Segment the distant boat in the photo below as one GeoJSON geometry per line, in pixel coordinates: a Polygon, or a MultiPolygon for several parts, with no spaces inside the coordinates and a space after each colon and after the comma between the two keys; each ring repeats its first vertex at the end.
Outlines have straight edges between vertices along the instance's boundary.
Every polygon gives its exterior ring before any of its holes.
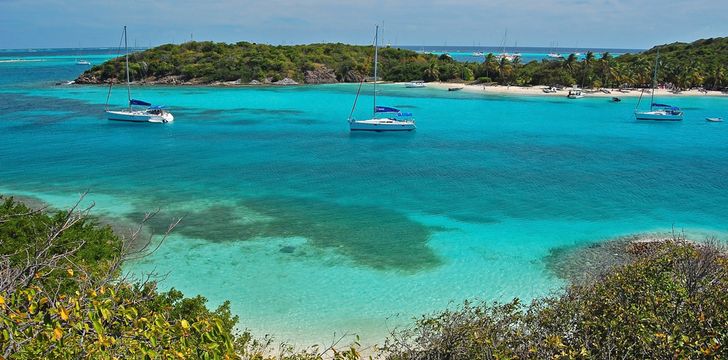
{"type": "Polygon", "coordinates": [[[575,88],[571,89],[570,89],[567,96],[568,98],[573,99],[583,98],[584,96],[581,89],[575,88]]]}
{"type": "Polygon", "coordinates": [[[85,59],[79,59],[81,50],[80,45],[79,43],[79,48],[77,52],[77,56],[78,56],[75,60],[75,64],[78,65],[88,66],[91,65],[90,61],[89,61],[85,59]]]}
{"type": "Polygon", "coordinates": [[[549,53],[547,55],[548,58],[556,59],[560,59],[564,58],[563,55],[557,52],[558,46],[558,42],[556,42],[555,47],[552,46],[554,46],[553,42],[551,45],[552,47],[552,51],[549,53]]]}
{"type": "Polygon", "coordinates": [[[706,121],[711,122],[721,122],[723,121],[722,118],[716,117],[710,117],[706,118],[706,121]]]}
{"type": "Polygon", "coordinates": [[[611,101],[614,102],[621,102],[621,99],[618,97],[612,97],[611,101]]]}
{"type": "Polygon", "coordinates": [[[495,57],[498,60],[504,59],[509,61],[513,61],[518,57],[513,54],[510,54],[506,52],[503,53],[502,53],[495,55],[495,57]]]}
{"type": "Polygon", "coordinates": [[[507,39],[507,28],[504,33],[504,37],[501,46],[502,50],[501,53],[495,55],[495,58],[499,60],[506,59],[504,60],[512,61],[516,59],[518,57],[520,57],[520,54],[516,55],[517,54],[511,54],[507,52],[506,51],[505,47],[507,39]]]}
{"type": "Polygon", "coordinates": [[[481,57],[479,56],[484,56],[484,53],[479,51],[475,52],[474,53],[473,51],[472,56],[481,57]]]}
{"type": "Polygon", "coordinates": [[[415,121],[412,118],[412,113],[404,113],[394,107],[378,106],[376,102],[376,90],[378,63],[378,26],[376,26],[375,33],[374,48],[375,46],[374,69],[373,96],[373,114],[371,119],[363,120],[355,120],[353,116],[363,81],[361,82],[348,120],[350,127],[350,131],[367,131],[380,132],[403,131],[412,131],[416,129],[415,121]],[[386,114],[386,117],[377,117],[378,114],[386,114]]]}
{"type": "MultiPolygon", "coordinates": [[[[135,122],[168,123],[174,121],[174,116],[170,113],[164,110],[164,105],[158,105],[155,106],[150,103],[144,101],[131,98],[127,40],[126,26],[124,26],[123,34],[125,46],[126,77],[128,100],[128,108],[115,111],[108,110],[108,97],[107,95],[106,113],[108,120],[118,121],[135,122]],[[146,107],[144,110],[137,107],[146,107]]],[[[109,93],[110,94],[113,83],[109,84],[109,93]]]]}
{"type": "Polygon", "coordinates": [[[659,104],[654,102],[654,96],[657,78],[657,74],[659,63],[659,49],[656,55],[655,66],[653,74],[651,102],[650,111],[643,111],[637,110],[640,104],[644,90],[641,94],[634,112],[636,120],[668,121],[681,121],[683,118],[683,112],[677,107],[665,104],[659,104]]]}
{"type": "Polygon", "coordinates": [[[555,93],[559,90],[558,89],[552,86],[551,87],[547,87],[542,89],[543,92],[546,93],[555,93]]]}
{"type": "Polygon", "coordinates": [[[459,91],[463,89],[463,87],[452,87],[447,89],[449,90],[447,91],[459,91]]]}
{"type": "Polygon", "coordinates": [[[405,87],[408,88],[423,88],[427,86],[424,81],[420,80],[415,80],[417,81],[412,81],[405,84],[405,87]]]}

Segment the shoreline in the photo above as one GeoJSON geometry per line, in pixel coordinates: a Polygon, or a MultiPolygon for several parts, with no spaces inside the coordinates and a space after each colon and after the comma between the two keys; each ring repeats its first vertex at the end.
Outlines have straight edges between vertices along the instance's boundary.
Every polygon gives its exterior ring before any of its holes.
{"type": "MultiPolygon", "coordinates": [[[[666,231],[647,231],[645,232],[635,232],[604,238],[599,238],[591,242],[570,246],[553,247],[547,256],[541,259],[546,266],[545,270],[569,283],[579,283],[584,281],[593,280],[595,276],[599,276],[603,271],[615,268],[635,259],[635,255],[642,253],[648,253],[658,244],[675,240],[677,234],[666,231]]],[[[322,337],[314,336],[319,339],[309,342],[300,338],[288,337],[272,331],[257,331],[252,334],[259,337],[268,334],[279,340],[302,349],[308,348],[316,344],[323,345],[329,344],[322,337]]],[[[372,338],[362,337],[360,352],[376,357],[378,350],[375,346],[381,345],[384,340],[380,338],[372,338]]],[[[10,192],[2,195],[10,197],[21,198],[24,203],[31,203],[37,206],[52,205],[41,197],[37,197],[29,194],[19,195],[10,192]]],[[[349,335],[344,341],[348,342],[355,335],[367,331],[343,331],[349,335]]],[[[194,293],[185,291],[186,296],[193,296],[197,295],[208,296],[205,292],[194,293]]],[[[412,322],[407,322],[402,328],[410,327],[412,322]]],[[[437,313],[447,308],[431,310],[437,313]]],[[[238,324],[240,330],[246,329],[241,324],[238,324]]],[[[459,304],[463,302],[453,301],[452,304],[459,304]]],[[[115,233],[121,235],[116,228],[115,233]]],[[[556,292],[563,288],[555,288],[556,292]]],[[[389,334],[384,333],[384,338],[389,334]]]]}
{"type": "MultiPolygon", "coordinates": [[[[436,81],[425,83],[427,88],[448,91],[449,88],[460,88],[463,92],[493,95],[512,96],[567,97],[570,87],[557,88],[556,92],[547,93],[542,90],[549,87],[543,85],[523,86],[491,85],[436,81]]],[[[282,87],[303,87],[327,85],[358,84],[353,82],[323,83],[313,84],[289,82],[277,83],[266,83],[252,84],[235,81],[223,82],[219,81],[207,83],[194,81],[174,82],[154,82],[139,81],[130,83],[132,86],[151,87],[193,87],[216,88],[259,88],[282,87]]],[[[584,98],[638,97],[644,92],[644,96],[650,96],[651,89],[632,88],[626,89],[604,88],[600,89],[581,89],[584,98]]],[[[655,89],[655,96],[664,97],[728,97],[728,93],[715,90],[703,90],[693,89],[681,91],[677,93],[667,89],[655,89]]],[[[74,80],[66,83],[56,83],[56,85],[108,85],[108,83],[92,83],[78,82],[74,80]]],[[[396,85],[404,87],[407,82],[399,82],[379,81],[378,84],[389,85],[396,85]]]]}
{"type": "MultiPolygon", "coordinates": [[[[436,89],[448,90],[449,88],[462,87],[462,91],[473,93],[479,93],[495,95],[532,96],[559,97],[566,97],[571,88],[565,87],[560,89],[553,93],[546,93],[542,90],[549,86],[538,85],[526,87],[522,86],[514,86],[473,84],[438,82],[428,82],[426,86],[436,89]]],[[[610,88],[606,88],[607,93],[600,90],[582,89],[584,98],[593,97],[605,98],[620,97],[639,97],[643,90],[646,97],[651,94],[651,89],[634,89],[622,90],[610,88]]],[[[655,89],[655,95],[662,97],[693,97],[697,96],[710,97],[728,97],[728,94],[720,91],[707,91],[703,92],[697,89],[686,90],[679,93],[674,93],[667,89],[655,89]]],[[[404,85],[406,83],[395,83],[404,85]]]]}

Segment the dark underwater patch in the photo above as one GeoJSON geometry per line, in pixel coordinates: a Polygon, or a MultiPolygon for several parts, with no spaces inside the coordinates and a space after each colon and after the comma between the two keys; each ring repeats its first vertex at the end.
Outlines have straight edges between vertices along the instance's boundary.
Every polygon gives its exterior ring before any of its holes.
{"type": "MultiPolygon", "coordinates": [[[[433,229],[411,220],[402,214],[375,207],[337,204],[315,200],[299,198],[269,198],[252,199],[240,202],[236,205],[216,205],[190,211],[184,214],[175,213],[155,217],[149,224],[155,233],[164,232],[174,216],[185,216],[174,232],[184,236],[203,239],[212,242],[245,241],[269,237],[305,237],[309,245],[321,250],[332,250],[352,260],[355,264],[381,270],[394,270],[412,273],[437,267],[442,262],[427,245],[433,229]],[[259,214],[270,220],[252,221],[246,217],[246,211],[259,214]]],[[[141,212],[128,215],[133,218],[144,216],[141,212]]],[[[293,252],[293,249],[281,249],[282,253],[293,252]]]]}
{"type": "Polygon", "coordinates": [[[554,275],[562,279],[567,280],[573,283],[582,283],[593,279],[615,267],[623,265],[634,259],[633,255],[629,253],[626,249],[630,241],[630,238],[619,238],[603,242],[591,243],[584,245],[578,245],[559,247],[550,249],[548,254],[543,260],[547,269],[554,275]]]}

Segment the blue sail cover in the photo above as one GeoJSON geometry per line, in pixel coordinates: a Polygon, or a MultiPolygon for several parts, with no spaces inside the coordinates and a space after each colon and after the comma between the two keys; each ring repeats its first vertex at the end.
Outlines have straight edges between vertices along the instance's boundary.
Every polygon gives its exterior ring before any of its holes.
{"type": "Polygon", "coordinates": [[[131,99],[130,101],[130,105],[147,106],[151,106],[151,103],[150,103],[143,101],[135,99],[131,99]]]}
{"type": "Polygon", "coordinates": [[[384,106],[376,106],[375,108],[375,112],[380,113],[388,113],[392,112],[393,113],[399,113],[400,111],[400,110],[395,108],[384,106]]]}
{"type": "Polygon", "coordinates": [[[396,115],[400,117],[409,117],[413,116],[413,113],[405,112],[400,112],[396,115]]]}

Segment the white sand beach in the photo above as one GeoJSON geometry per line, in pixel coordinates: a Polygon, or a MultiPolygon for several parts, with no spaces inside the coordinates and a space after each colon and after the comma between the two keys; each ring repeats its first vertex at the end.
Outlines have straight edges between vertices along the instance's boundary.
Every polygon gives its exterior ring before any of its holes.
{"type": "MultiPolygon", "coordinates": [[[[432,82],[428,82],[427,86],[433,88],[447,90],[450,88],[463,87],[462,91],[474,92],[497,95],[517,95],[540,96],[566,97],[570,89],[565,87],[552,93],[546,93],[542,90],[547,86],[535,86],[529,87],[513,86],[491,85],[470,85],[458,83],[432,82]]],[[[620,97],[639,96],[642,91],[641,89],[622,90],[618,89],[603,89],[599,90],[583,89],[584,97],[620,97]]],[[[686,90],[679,93],[675,93],[667,89],[656,89],[655,95],[660,97],[681,96],[728,96],[728,94],[717,91],[701,91],[697,89],[686,90]]],[[[645,95],[650,94],[650,89],[645,89],[645,95]]]]}

